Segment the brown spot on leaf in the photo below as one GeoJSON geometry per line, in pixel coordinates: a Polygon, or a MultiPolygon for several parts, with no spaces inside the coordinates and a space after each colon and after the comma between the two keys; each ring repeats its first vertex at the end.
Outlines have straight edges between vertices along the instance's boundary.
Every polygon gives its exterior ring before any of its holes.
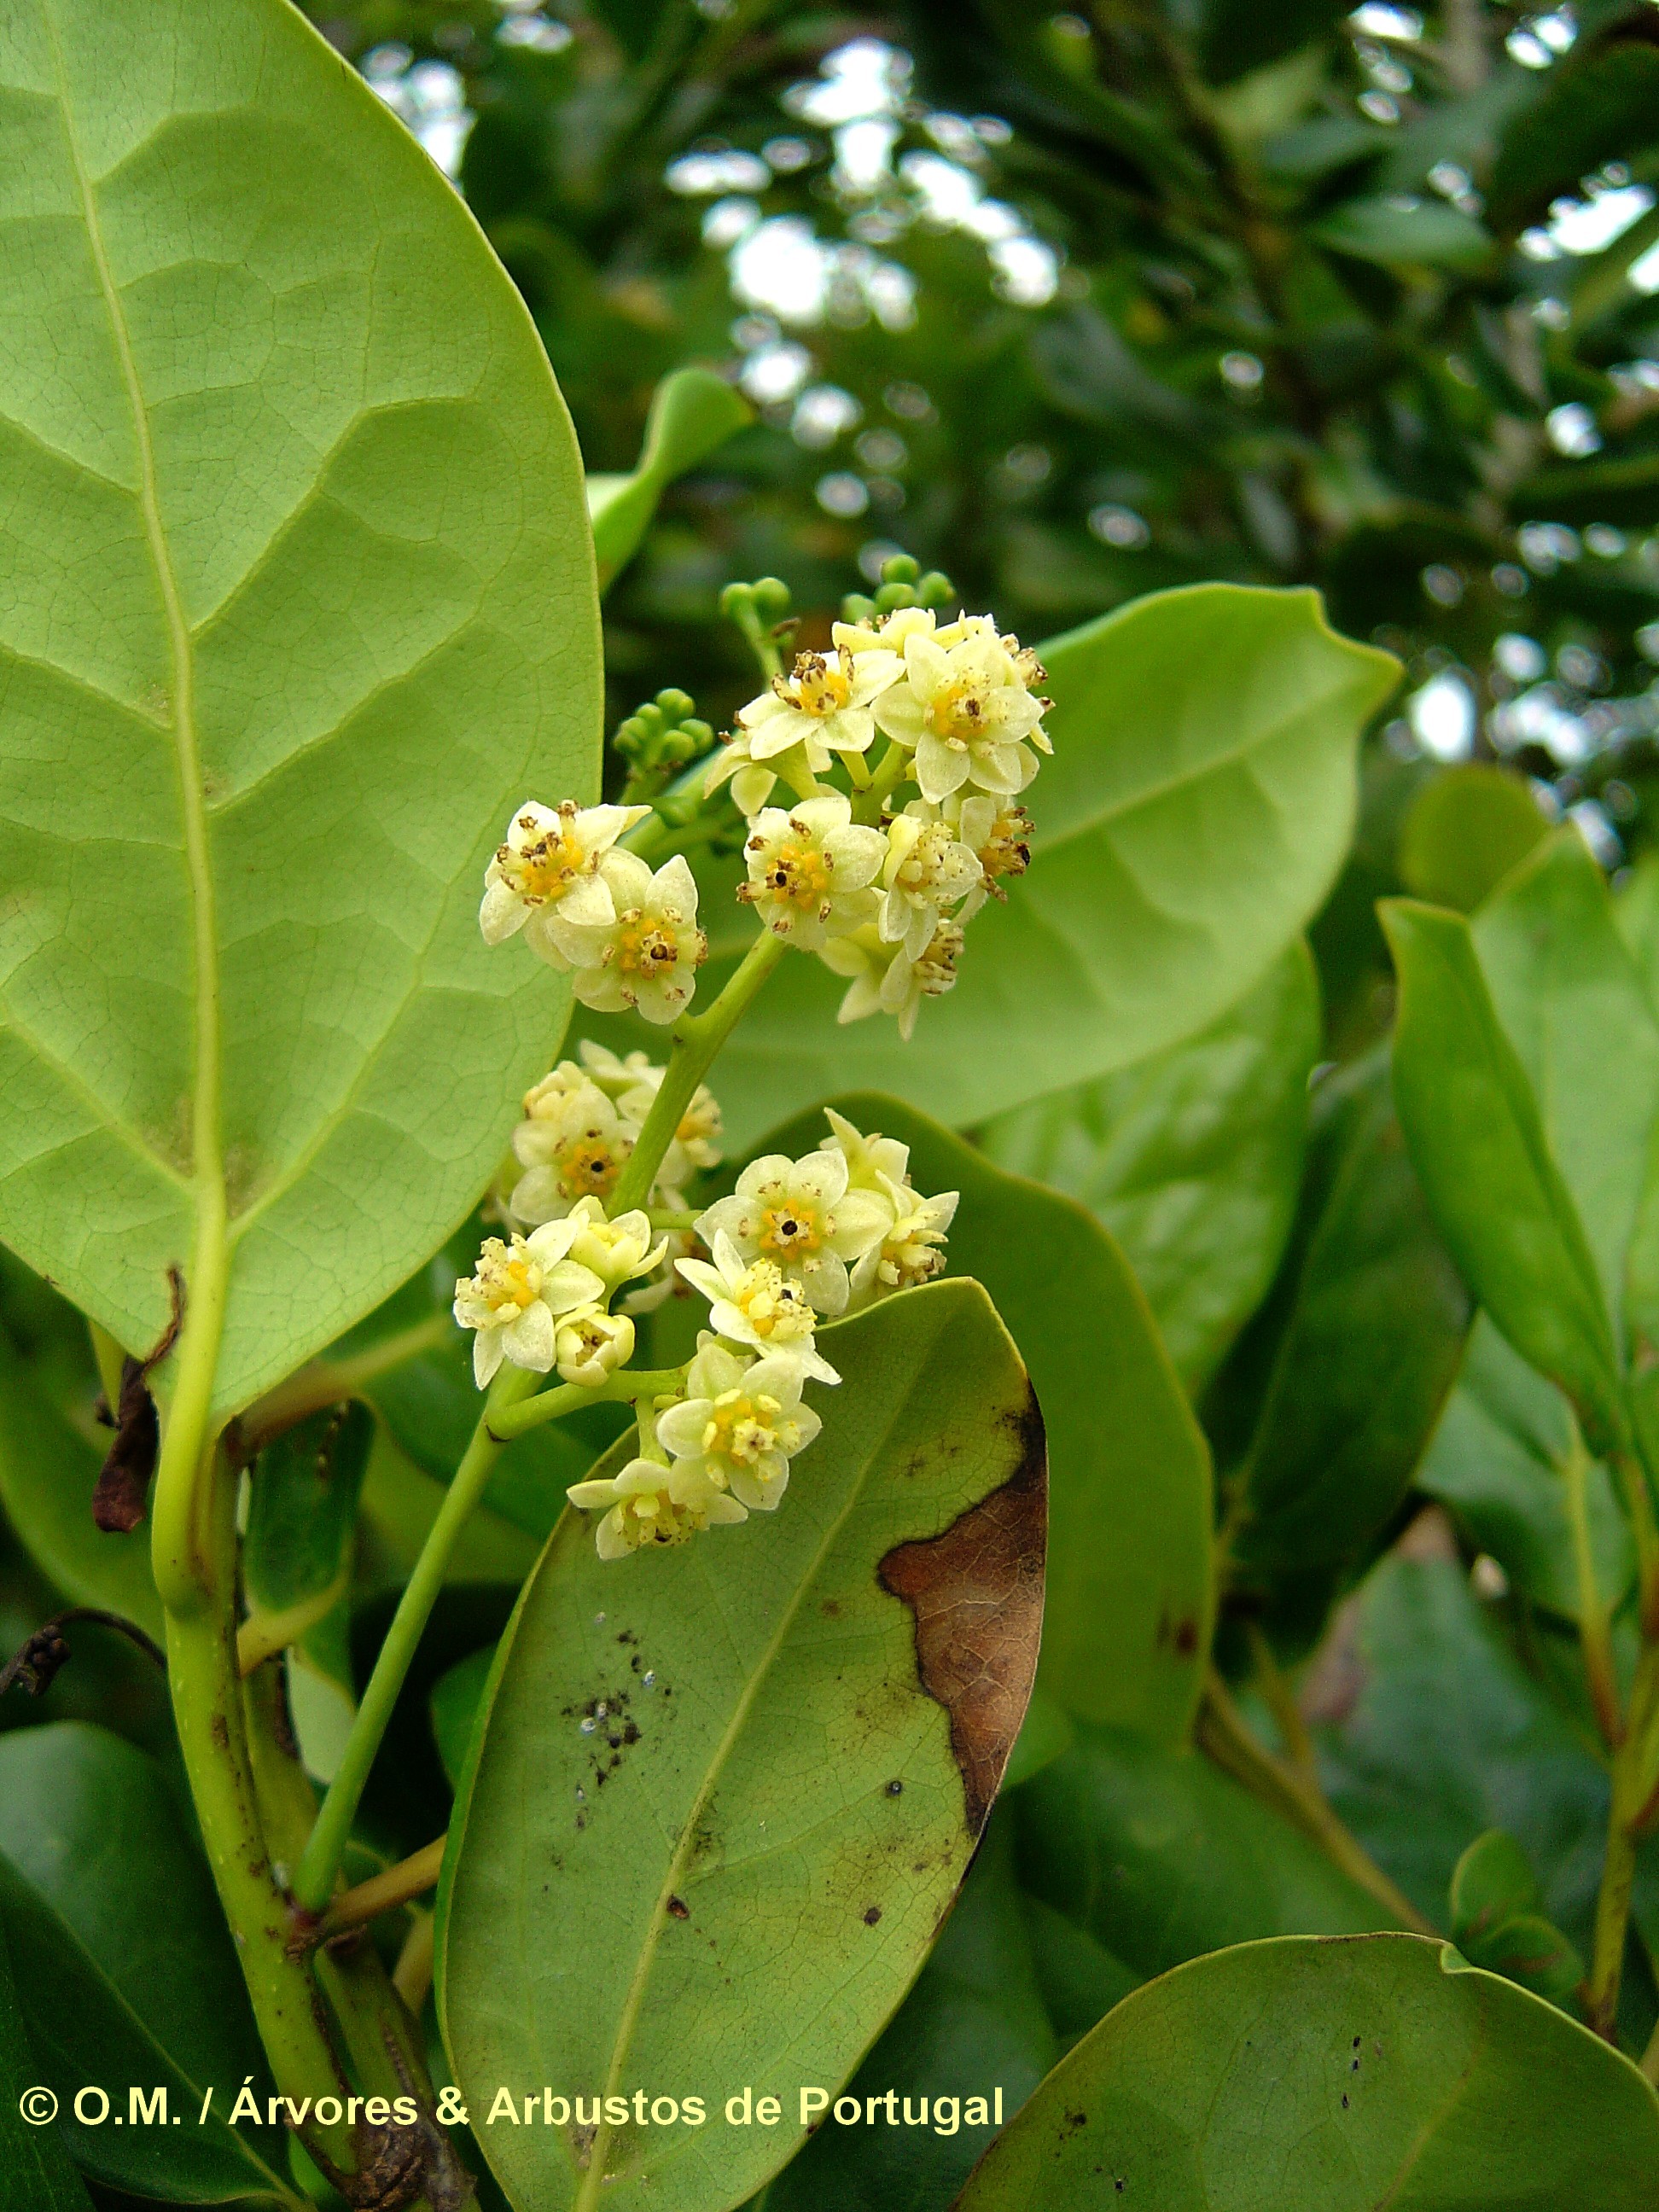
{"type": "Polygon", "coordinates": [[[872,1927],[878,1923],[882,1917],[882,1909],[878,1905],[872,1905],[866,1909],[862,1917],[865,1924],[872,1927]]]}
{"type": "Polygon", "coordinates": [[[143,1522],[159,1451],[160,1434],[156,1407],[147,1385],[148,1372],[170,1352],[182,1324],[185,1297],[183,1278],[176,1267],[167,1271],[173,1310],[167,1327],[152,1352],[142,1361],[128,1356],[123,1361],[118,1406],[112,1411],[100,1405],[100,1416],[116,1432],[92,1495],[94,1525],[106,1533],[130,1533],[143,1522]]]}
{"type": "Polygon", "coordinates": [[[1183,1656],[1190,1656],[1197,1649],[1199,1638],[1198,1625],[1192,1618],[1182,1619],[1176,1628],[1174,1639],[1176,1650],[1183,1656]]]}
{"type": "Polygon", "coordinates": [[[963,1779],[967,1828],[976,1838],[995,1795],[1027,1705],[1036,1671],[1042,1625],[1047,1522],[1047,1465],[1044,1431],[1034,1396],[1029,1396],[1019,1425],[1021,1457],[1014,1475],[937,1536],[895,1547],[879,1563],[881,1585],[911,1607],[915,1619],[918,1674],[924,1688],[950,1716],[951,1747],[963,1779]]]}
{"type": "Polygon", "coordinates": [[[666,1902],[666,1910],[671,1916],[681,1921],[688,1920],[690,1916],[689,1907],[683,1899],[677,1895],[671,1894],[666,1902]]]}

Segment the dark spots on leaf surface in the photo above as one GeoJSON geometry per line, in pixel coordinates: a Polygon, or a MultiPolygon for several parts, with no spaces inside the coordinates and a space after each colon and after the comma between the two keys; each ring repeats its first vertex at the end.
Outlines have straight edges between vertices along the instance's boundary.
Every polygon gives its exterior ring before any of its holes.
{"type": "Polygon", "coordinates": [[[889,1781],[885,1786],[886,1794],[890,1796],[896,1797],[902,1794],[903,1786],[902,1780],[895,1778],[889,1781]]]}
{"type": "Polygon", "coordinates": [[[666,1910],[670,1916],[680,1921],[687,1920],[690,1917],[690,1908],[678,1895],[671,1894],[666,1902],[666,1910]]]}
{"type": "Polygon", "coordinates": [[[821,1601],[820,1610],[824,1616],[832,1618],[838,1617],[843,1609],[840,1600],[833,1598],[827,1598],[821,1601]]]}
{"type": "Polygon", "coordinates": [[[1064,2117],[1064,2124],[1068,2130],[1075,2131],[1082,2129],[1087,2125],[1087,2115],[1081,2111],[1067,2112],[1064,2117]]]}
{"type": "Polygon", "coordinates": [[[641,1740],[641,1732],[636,1723],[630,1719],[626,1723],[622,1732],[622,1741],[625,1745],[631,1746],[641,1740]]]}
{"type": "Polygon", "coordinates": [[[1348,2096],[1345,2092],[1341,2098],[1341,2106],[1344,2111],[1350,2109],[1350,2100],[1348,2096]]]}
{"type": "Polygon", "coordinates": [[[618,1644],[625,1645],[636,1644],[638,1640],[635,1632],[630,1630],[624,1629],[617,1633],[616,1639],[618,1644]]]}
{"type": "Polygon", "coordinates": [[[579,2170],[586,2171],[590,2165],[593,2142],[597,2132],[596,2126],[589,2123],[571,2127],[570,2137],[574,2161],[579,2170]]]}
{"type": "Polygon", "coordinates": [[[1174,1637],[1175,1650],[1183,1657],[1192,1656],[1198,1649],[1199,1637],[1198,1623],[1189,1617],[1182,1620],[1176,1626],[1174,1637]]]}
{"type": "Polygon", "coordinates": [[[1018,1436],[1020,1459],[1012,1478],[962,1515],[939,1536],[900,1545],[884,1556],[878,1571],[882,1587],[909,1606],[915,1618],[917,1669],[923,1689],[945,1708],[950,1718],[951,1747],[963,1780],[966,1826],[976,1837],[998,1788],[1028,1702],[1036,1669],[1042,1623],[1047,1523],[1047,1465],[1044,1434],[1035,1397],[1028,1391],[1024,1408],[1006,1419],[1018,1436]]]}
{"type": "Polygon", "coordinates": [[[228,1734],[227,1719],[223,1712],[214,1712],[210,1723],[210,1733],[216,1747],[222,1752],[228,1749],[228,1734]]]}
{"type": "Polygon", "coordinates": [[[864,1924],[872,1927],[878,1924],[882,1917],[882,1910],[879,1905],[872,1905],[865,1911],[862,1917],[864,1924]]]}

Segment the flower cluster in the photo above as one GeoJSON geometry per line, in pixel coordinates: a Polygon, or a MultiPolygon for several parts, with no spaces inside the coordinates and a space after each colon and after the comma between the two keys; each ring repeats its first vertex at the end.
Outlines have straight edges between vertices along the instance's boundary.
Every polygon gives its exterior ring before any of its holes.
{"type": "Polygon", "coordinates": [[[636,1012],[648,1022],[665,1025],[675,1020],[694,996],[696,970],[707,956],[707,941],[697,924],[697,886],[684,855],[675,854],[655,871],[617,840],[653,812],[647,805],[579,807],[571,800],[552,809],[528,800],[516,813],[489,867],[479,920],[485,942],[494,945],[521,931],[533,951],[556,970],[571,975],[575,997],[596,1012],[636,1012]]]}
{"type": "Polygon", "coordinates": [[[807,653],[738,714],[737,731],[707,773],[708,792],[727,781],[750,823],[744,896],[772,932],[849,980],[840,1015],[844,1023],[881,1011],[893,1015],[908,1040],[922,1000],[953,987],[965,923],[1028,862],[1032,823],[1019,800],[1051,746],[1042,726],[1048,702],[1035,691],[1044,673],[1033,655],[987,617],[964,616],[941,626],[933,608],[901,606],[877,621],[835,623],[831,655],[807,653]],[[814,786],[840,756],[855,787],[880,794],[881,826],[858,823],[852,798],[814,786]],[[873,776],[866,759],[879,733],[889,746],[873,776]],[[781,778],[803,795],[788,805],[772,804],[781,778]],[[892,804],[909,784],[920,795],[892,804]]]}
{"type": "Polygon", "coordinates": [[[831,1132],[823,1148],[795,1161],[782,1154],[763,1157],[743,1171],[734,1194],[706,1209],[696,1226],[713,1260],[679,1259],[678,1273],[709,1301],[711,1327],[702,1333],[680,1395],[640,1410],[641,1450],[616,1474],[575,1484],[567,1493],[579,1508],[602,1511],[595,1540],[601,1557],[611,1559],[647,1544],[665,1545],[778,1506],[788,1483],[792,1462],[821,1431],[821,1417],[802,1400],[805,1382],[840,1381],[815,1342],[819,1320],[853,1311],[938,1273],[957,1196],[921,1197],[909,1182],[908,1147],[892,1139],[865,1134],[830,1110],[831,1132]]]}
{"type": "Polygon", "coordinates": [[[523,1234],[485,1239],[476,1273],[457,1281],[453,1314],[459,1325],[474,1332],[474,1376],[480,1389],[489,1384],[504,1361],[541,1374],[556,1369],[562,1380],[592,1389],[632,1358],[635,1339],[633,1320],[608,1311],[613,1295],[629,1280],[651,1273],[664,1256],[665,1243],[653,1243],[648,1214],[630,1211],[611,1222],[596,1196],[579,1200],[565,1215],[523,1234]]]}

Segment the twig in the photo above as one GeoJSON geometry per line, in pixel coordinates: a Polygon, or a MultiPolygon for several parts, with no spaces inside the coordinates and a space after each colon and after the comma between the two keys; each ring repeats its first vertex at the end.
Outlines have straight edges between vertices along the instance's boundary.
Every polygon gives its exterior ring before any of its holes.
{"type": "Polygon", "coordinates": [[[166,1673],[166,1654],[140,1626],[121,1616],[97,1607],[74,1607],[55,1615],[31,1635],[0,1674],[0,1698],[15,1684],[21,1684],[32,1697],[41,1697],[72,1655],[61,1633],[64,1627],[83,1621],[105,1626],[125,1636],[166,1673]]]}

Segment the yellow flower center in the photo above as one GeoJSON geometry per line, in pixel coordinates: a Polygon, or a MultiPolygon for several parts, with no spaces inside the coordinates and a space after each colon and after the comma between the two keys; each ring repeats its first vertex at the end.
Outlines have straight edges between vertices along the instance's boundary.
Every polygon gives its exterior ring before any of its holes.
{"type": "Polygon", "coordinates": [[[558,1157],[559,1181],[562,1194],[575,1199],[587,1194],[606,1199],[619,1177],[630,1146],[615,1146],[598,1139],[582,1139],[560,1150],[558,1157]]]}
{"type": "Polygon", "coordinates": [[[646,1544],[671,1545],[687,1541],[697,1525],[689,1510],[676,1506],[665,1491],[630,1495],[618,1504],[623,1540],[634,1548],[646,1544]]]}
{"type": "Polygon", "coordinates": [[[498,1239],[489,1239],[483,1248],[477,1273],[473,1280],[475,1292],[502,1322],[511,1321],[527,1310],[540,1295],[543,1283],[542,1267],[525,1249],[521,1240],[514,1239],[515,1249],[509,1249],[498,1239]]]}
{"type": "Polygon", "coordinates": [[[985,875],[992,879],[1004,875],[1023,875],[1030,863],[1029,841],[1033,830],[1032,822],[1023,806],[1000,809],[990,832],[977,854],[985,875]]]}
{"type": "Polygon", "coordinates": [[[906,890],[915,892],[931,888],[940,879],[951,837],[949,829],[944,823],[929,823],[922,831],[898,872],[898,882],[906,890]]]}
{"type": "Polygon", "coordinates": [[[732,1299],[757,1337],[763,1340],[775,1337],[782,1342],[812,1331],[813,1314],[798,1289],[770,1262],[763,1261],[750,1268],[732,1299]]]}
{"type": "MultiPolygon", "coordinates": [[[[587,866],[589,857],[565,818],[555,828],[543,832],[520,852],[505,843],[497,849],[496,859],[503,876],[518,896],[528,903],[537,904],[561,896],[572,880],[587,866]]],[[[527,830],[535,829],[534,817],[520,816],[519,827],[527,830]]]]}
{"type": "Polygon", "coordinates": [[[738,1389],[720,1394],[714,1401],[711,1415],[703,1431],[702,1449],[707,1453],[726,1457],[751,1468],[762,1457],[778,1449],[781,1402],[763,1393],[752,1398],[738,1389]]]}
{"type": "Polygon", "coordinates": [[[939,689],[927,708],[927,721],[935,735],[955,748],[965,749],[985,734],[987,723],[984,687],[970,678],[939,689]]]}
{"type": "Polygon", "coordinates": [[[786,840],[768,863],[763,878],[763,888],[773,896],[803,910],[815,909],[821,904],[830,886],[834,866],[829,856],[812,843],[786,840]]]}
{"type": "Polygon", "coordinates": [[[847,707],[851,695],[851,655],[843,649],[834,663],[818,653],[806,653],[797,656],[791,677],[779,682],[780,695],[799,711],[816,718],[825,718],[847,707]]]}
{"type": "Polygon", "coordinates": [[[763,1250],[788,1260],[817,1250],[823,1242],[823,1230],[816,1207],[787,1201],[763,1209],[756,1240],[763,1250]]]}
{"type": "Polygon", "coordinates": [[[620,918],[615,956],[617,967],[625,974],[649,980],[670,974],[680,960],[680,948],[675,939],[654,921],[647,920],[640,908],[629,909],[620,918]]]}

